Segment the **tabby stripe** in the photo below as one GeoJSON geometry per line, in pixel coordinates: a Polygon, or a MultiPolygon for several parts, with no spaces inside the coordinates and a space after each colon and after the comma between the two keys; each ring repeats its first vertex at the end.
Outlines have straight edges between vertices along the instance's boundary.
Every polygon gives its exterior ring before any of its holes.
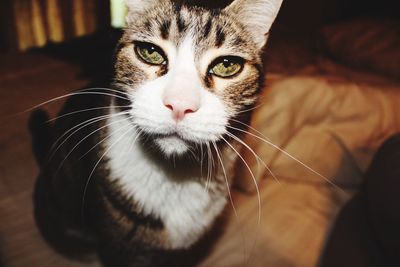
{"type": "Polygon", "coordinates": [[[203,34],[204,38],[208,37],[208,36],[210,33],[212,25],[212,18],[210,17],[204,27],[204,32],[203,34]]]}
{"type": "Polygon", "coordinates": [[[216,47],[221,47],[221,46],[224,42],[226,38],[226,36],[224,32],[223,31],[222,27],[219,26],[216,31],[216,44],[215,42],[216,47]]]}
{"type": "Polygon", "coordinates": [[[116,57],[117,53],[119,53],[126,45],[127,47],[127,43],[123,41],[119,41],[121,42],[118,42],[116,47],[115,49],[115,53],[114,57],[116,61],[116,57]]]}
{"type": "Polygon", "coordinates": [[[205,75],[204,80],[204,82],[207,88],[213,88],[214,86],[213,79],[211,75],[205,75]]]}
{"type": "MultiPolygon", "coordinates": [[[[132,102],[130,101],[128,97],[129,97],[127,93],[121,91],[120,90],[114,98],[118,107],[117,109],[122,112],[127,111],[131,109],[132,102]]],[[[131,80],[127,80],[128,85],[129,84],[132,82],[133,85],[133,81],[131,80]]]]}
{"type": "Polygon", "coordinates": [[[117,193],[113,192],[109,189],[107,189],[107,185],[104,185],[102,190],[104,194],[106,200],[110,203],[113,208],[126,218],[132,221],[133,224],[137,226],[143,226],[154,229],[159,230],[164,228],[163,222],[159,219],[155,218],[151,216],[145,215],[143,213],[135,211],[132,206],[133,200],[124,200],[120,197],[115,195],[123,194],[118,192],[117,193]]]}
{"type": "Polygon", "coordinates": [[[253,66],[256,68],[259,76],[258,80],[258,84],[257,93],[261,93],[259,92],[263,89],[265,82],[265,78],[263,66],[259,64],[254,64],[253,66]]]}
{"type": "Polygon", "coordinates": [[[163,39],[168,39],[169,37],[169,33],[171,25],[171,21],[167,20],[168,21],[165,21],[161,24],[160,29],[161,35],[163,39]]]}
{"type": "Polygon", "coordinates": [[[186,27],[185,22],[183,18],[182,18],[180,13],[178,13],[177,16],[177,22],[178,30],[181,34],[182,33],[186,30],[187,25],[186,27]]]}
{"type": "Polygon", "coordinates": [[[236,37],[233,42],[233,45],[237,47],[239,47],[243,45],[245,43],[242,38],[241,38],[237,36],[236,37]]]}
{"type": "Polygon", "coordinates": [[[152,28],[152,24],[149,20],[145,22],[144,25],[144,29],[149,32],[151,32],[152,28]]]}

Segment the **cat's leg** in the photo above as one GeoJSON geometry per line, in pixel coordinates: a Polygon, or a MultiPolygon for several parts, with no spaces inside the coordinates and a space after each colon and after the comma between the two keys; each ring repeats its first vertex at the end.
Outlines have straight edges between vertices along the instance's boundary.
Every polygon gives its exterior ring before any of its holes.
{"type": "MultiPolygon", "coordinates": [[[[70,222],[74,220],[70,210],[63,204],[72,202],[68,197],[63,201],[61,201],[62,197],[54,190],[56,183],[62,179],[62,174],[55,179],[53,168],[57,161],[50,163],[48,157],[53,138],[54,130],[54,126],[48,123],[49,117],[45,111],[41,110],[36,110],[31,116],[29,122],[29,126],[32,136],[32,143],[33,151],[40,169],[40,173],[36,181],[34,193],[34,215],[37,226],[45,240],[51,245],[60,253],[77,258],[86,257],[87,253],[93,251],[91,239],[72,227],[70,222]]],[[[69,193],[61,194],[63,195],[74,196],[69,193]]]]}
{"type": "Polygon", "coordinates": [[[76,259],[86,259],[94,250],[94,242],[92,238],[73,226],[71,222],[74,215],[72,214],[60,204],[52,188],[51,177],[42,174],[38,177],[35,188],[34,195],[34,215],[37,226],[45,240],[55,249],[60,253],[76,259]]]}
{"type": "Polygon", "coordinates": [[[174,252],[172,252],[151,248],[145,245],[136,243],[126,242],[119,240],[102,240],[99,245],[98,252],[99,257],[102,263],[106,267],[165,267],[174,266],[170,264],[173,258],[174,252]]]}

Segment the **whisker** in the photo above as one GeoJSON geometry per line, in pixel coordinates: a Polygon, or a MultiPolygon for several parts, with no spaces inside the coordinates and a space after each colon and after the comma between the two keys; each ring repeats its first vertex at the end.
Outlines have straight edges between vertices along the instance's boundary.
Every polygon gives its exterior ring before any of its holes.
{"type": "Polygon", "coordinates": [[[260,191],[255,177],[251,169],[248,164],[238,151],[222,136],[219,137],[236,153],[243,162],[251,175],[254,182],[257,194],[258,204],[258,225],[260,225],[261,221],[261,202],[260,191]]]}
{"type": "Polygon", "coordinates": [[[192,156],[195,161],[198,162],[199,160],[197,156],[193,147],[189,146],[188,149],[188,150],[192,156]]]}
{"type": "MultiPolygon", "coordinates": [[[[111,137],[111,134],[104,138],[95,145],[88,151],[79,158],[80,161],[82,159],[97,147],[104,142],[105,142],[105,140],[111,137]]],[[[115,123],[119,123],[124,121],[128,121],[129,119],[130,118],[125,118],[111,123],[105,126],[105,127],[109,127],[111,125],[115,123]]],[[[121,129],[117,129],[115,133],[119,132],[123,130],[123,128],[121,129]]],[[[133,125],[131,126],[135,128],[135,126],[133,125]]],[[[131,145],[132,147],[132,144],[131,145]]]]}
{"type": "Polygon", "coordinates": [[[127,108],[131,106],[107,106],[105,107],[101,107],[85,109],[68,113],[58,116],[52,119],[50,119],[46,122],[52,122],[58,119],[73,115],[86,112],[98,110],[104,110],[118,108],[127,108]]]}
{"type": "Polygon", "coordinates": [[[243,110],[239,112],[235,113],[238,115],[238,114],[242,114],[256,109],[261,107],[262,105],[263,107],[263,103],[260,104],[255,106],[249,109],[243,110]]]}
{"type": "MultiPolygon", "coordinates": [[[[119,96],[119,94],[123,94],[128,96],[132,96],[132,95],[128,93],[130,92],[118,90],[109,88],[101,87],[94,87],[90,88],[84,89],[85,91],[90,90],[101,90],[117,93],[119,96]]],[[[124,98],[127,100],[129,100],[129,98],[124,98]]],[[[122,95],[121,97],[123,97],[122,95]]]]}
{"type": "MultiPolygon", "coordinates": [[[[258,169],[260,161],[263,165],[269,172],[272,175],[276,182],[277,182],[280,184],[281,184],[279,180],[277,178],[273,173],[272,171],[267,165],[254,151],[251,147],[239,138],[231,133],[228,132],[227,135],[229,136],[240,143],[248,149],[253,155],[256,158],[258,169]]],[[[249,265],[248,264],[249,259],[251,258],[251,254],[254,252],[257,241],[257,236],[253,243],[250,250],[249,249],[249,254],[250,255],[246,256],[246,249],[245,252],[245,266],[249,265]]]]}
{"type": "MultiPolygon", "coordinates": [[[[113,116],[108,114],[109,115],[104,115],[92,118],[78,124],[69,129],[60,136],[53,144],[50,149],[54,153],[53,149],[55,149],[57,144],[61,141],[64,136],[78,128],[83,125],[85,127],[102,120],[105,119],[106,119],[110,116],[113,116]]],[[[56,152],[58,148],[59,147],[57,147],[56,152]]],[[[80,130],[79,128],[78,131],[80,130]]],[[[72,134],[74,134],[73,132],[72,134]]]]}
{"type": "Polygon", "coordinates": [[[58,138],[52,146],[50,150],[51,154],[49,158],[49,160],[53,158],[55,154],[61,147],[64,143],[76,133],[88,126],[103,120],[124,114],[130,114],[127,112],[122,112],[115,114],[111,114],[105,115],[90,119],[79,124],[70,129],[66,132],[60,137],[58,138]],[[59,141],[60,142],[64,136],[65,136],[72,131],[73,131],[69,136],[67,136],[63,142],[58,145],[56,149],[55,147],[59,141]],[[76,129],[77,127],[78,129],[74,131],[73,130],[76,129]]]}
{"type": "Polygon", "coordinates": [[[209,144],[206,145],[207,149],[207,173],[206,184],[205,188],[206,192],[208,192],[210,183],[211,181],[212,172],[211,167],[211,152],[209,144]]]}
{"type": "Polygon", "coordinates": [[[232,207],[236,218],[238,219],[238,214],[234,204],[233,198],[230,189],[230,185],[227,176],[226,170],[222,160],[222,158],[220,154],[219,150],[214,140],[212,143],[215,150],[221,166],[224,176],[227,188],[228,194],[230,201],[232,207]]]}
{"type": "MultiPolygon", "coordinates": [[[[236,209],[234,203],[232,194],[230,190],[230,185],[227,176],[226,170],[224,166],[220,151],[219,150],[217,146],[215,141],[212,142],[218,158],[223,171],[224,176],[227,188],[229,200],[231,205],[236,219],[239,220],[239,217],[236,209]]],[[[244,259],[244,264],[246,267],[247,257],[246,242],[245,235],[243,231],[243,229],[239,228],[240,234],[242,239],[243,239],[244,259]]]]}
{"type": "Polygon", "coordinates": [[[251,126],[252,125],[247,124],[235,119],[230,119],[233,121],[247,127],[252,130],[258,134],[262,137],[269,141],[271,141],[270,138],[266,137],[263,133],[251,126]]]}
{"type": "Polygon", "coordinates": [[[227,127],[240,132],[246,133],[262,141],[276,149],[281,152],[285,155],[293,160],[298,163],[305,168],[318,176],[323,179],[327,182],[332,186],[336,188],[342,192],[345,193],[345,191],[334,183],[329,179],[313,169],[306,164],[302,162],[302,161],[291,155],[287,152],[278,146],[267,140],[248,131],[243,130],[235,127],[229,126],[227,126],[227,127]]]}
{"type": "Polygon", "coordinates": [[[202,144],[198,145],[200,146],[200,152],[201,156],[200,161],[200,175],[203,179],[203,169],[204,155],[203,146],[202,144]]]}
{"type": "MultiPolygon", "coordinates": [[[[113,124],[114,124],[118,123],[122,121],[129,120],[129,118],[126,118],[116,121],[110,123],[97,129],[86,136],[75,145],[66,156],[61,163],[56,172],[56,175],[62,167],[65,162],[69,156],[73,153],[78,146],[91,136],[97,132],[101,131],[101,130],[110,126],[113,124]]],[[[99,145],[105,141],[105,140],[110,137],[108,136],[104,138],[94,146],[82,156],[78,159],[80,160],[88,154],[99,145]]],[[[121,131],[123,129],[120,129],[117,131],[121,131]]]]}
{"type": "MultiPolygon", "coordinates": [[[[258,206],[258,211],[257,228],[259,231],[259,229],[261,225],[261,220],[262,208],[260,191],[258,186],[257,181],[251,169],[248,164],[245,160],[235,148],[222,136],[221,135],[222,140],[224,140],[227,144],[240,158],[246,166],[248,170],[252,177],[256,190],[257,194],[258,206]]],[[[252,247],[249,252],[248,256],[246,256],[246,248],[245,251],[245,259],[244,266],[247,266],[252,253],[252,251],[254,251],[257,240],[257,236],[252,246],[252,247]]]]}
{"type": "Polygon", "coordinates": [[[53,98],[32,107],[20,113],[23,113],[31,111],[45,105],[71,96],[84,95],[101,95],[110,96],[130,101],[130,99],[126,97],[124,97],[120,95],[108,93],[98,92],[91,92],[88,90],[103,90],[113,92],[118,92],[118,94],[125,93],[120,91],[107,88],[88,88],[90,89],[85,89],[81,90],[53,98]]]}
{"type": "Polygon", "coordinates": [[[136,128],[136,127],[134,124],[133,126],[136,130],[138,130],[137,135],[134,140],[135,142],[131,142],[130,146],[129,151],[134,151],[134,144],[136,143],[136,140],[140,138],[143,131],[142,129],[137,129],[136,128]]]}
{"type": "MultiPolygon", "coordinates": [[[[112,144],[110,146],[103,154],[96,163],[91,172],[86,182],[84,189],[82,200],[81,212],[82,220],[84,220],[84,208],[85,200],[87,192],[88,187],[90,183],[92,177],[97,167],[109,151],[119,142],[129,133],[133,130],[135,130],[135,128],[133,127],[129,127],[129,129],[123,134],[112,144]]],[[[137,140],[138,136],[137,136],[134,141],[134,142],[137,140]]]]}
{"type": "Polygon", "coordinates": [[[214,157],[210,146],[211,163],[211,170],[213,170],[212,173],[216,172],[215,171],[215,165],[216,167],[214,157]]]}
{"type": "Polygon", "coordinates": [[[272,171],[268,166],[255,152],[251,147],[242,140],[233,134],[229,132],[227,132],[227,135],[234,139],[240,143],[248,149],[253,155],[256,159],[258,164],[261,162],[263,166],[264,166],[274,179],[277,183],[281,184],[281,183],[272,171]]]}

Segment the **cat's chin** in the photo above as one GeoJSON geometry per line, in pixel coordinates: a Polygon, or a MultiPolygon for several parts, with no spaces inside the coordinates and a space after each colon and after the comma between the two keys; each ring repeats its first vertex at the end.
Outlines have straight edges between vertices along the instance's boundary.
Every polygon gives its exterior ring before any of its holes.
{"type": "Polygon", "coordinates": [[[161,151],[167,156],[173,156],[175,155],[180,156],[185,154],[190,151],[189,150],[189,146],[186,141],[176,135],[169,135],[171,136],[167,136],[159,137],[154,140],[155,142],[158,146],[161,151]]]}

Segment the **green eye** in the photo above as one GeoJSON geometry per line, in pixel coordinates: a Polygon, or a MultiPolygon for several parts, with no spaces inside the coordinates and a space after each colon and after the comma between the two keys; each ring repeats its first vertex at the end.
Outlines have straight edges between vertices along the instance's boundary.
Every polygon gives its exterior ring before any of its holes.
{"type": "Polygon", "coordinates": [[[135,45],[135,50],[137,54],[140,58],[141,59],[147,63],[153,65],[161,65],[166,64],[166,58],[162,49],[155,45],[150,43],[146,43],[138,42],[135,45]]]}
{"type": "Polygon", "coordinates": [[[230,57],[226,57],[218,58],[218,59],[214,61],[210,70],[210,73],[222,78],[228,78],[233,76],[237,74],[243,69],[244,59],[243,59],[239,57],[229,56],[230,57]]]}

